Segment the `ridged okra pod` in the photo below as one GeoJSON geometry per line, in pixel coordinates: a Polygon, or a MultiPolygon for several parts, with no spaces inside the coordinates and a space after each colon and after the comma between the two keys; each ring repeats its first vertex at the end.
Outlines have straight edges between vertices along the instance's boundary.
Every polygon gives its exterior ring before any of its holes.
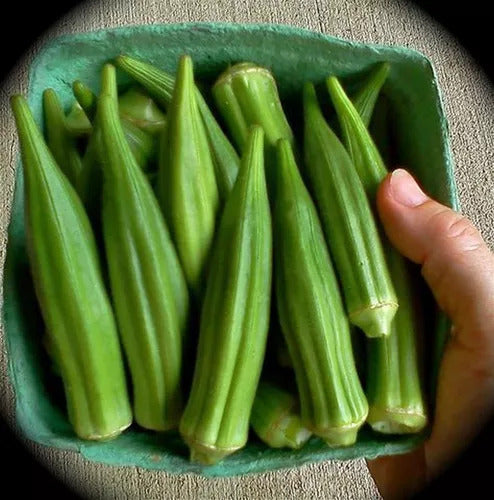
{"type": "MultiPolygon", "coordinates": [[[[85,153],[82,160],[82,167],[77,180],[77,190],[93,221],[98,217],[101,207],[101,195],[102,177],[100,153],[102,140],[98,117],[96,111],[97,96],[82,82],[76,80],[73,84],[73,93],[86,114],[93,122],[92,132],[89,138],[85,153]]],[[[129,111],[119,115],[126,139],[137,162],[145,172],[149,171],[152,165],[156,163],[157,151],[157,139],[143,129],[138,126],[133,119],[128,119],[129,111]]],[[[127,102],[126,107],[130,108],[131,102],[127,102]]],[[[134,107],[134,115],[139,113],[134,107]]],[[[140,102],[147,107],[149,103],[140,102]]],[[[142,125],[143,121],[138,123],[142,125]]]]}
{"type": "Polygon", "coordinates": [[[73,185],[76,184],[78,175],[82,168],[82,161],[74,139],[69,130],[66,123],[66,117],[63,108],[56,92],[52,89],[46,89],[43,93],[43,105],[45,121],[45,129],[46,141],[56,162],[73,185]]]}
{"type": "Polygon", "coordinates": [[[92,132],[92,125],[84,110],[76,99],[73,103],[69,112],[66,116],[65,122],[70,135],[75,138],[86,137],[92,132]]]}
{"type": "Polygon", "coordinates": [[[55,355],[63,381],[69,420],[78,436],[83,439],[102,440],[117,436],[132,423],[132,415],[127,392],[123,361],[114,315],[104,285],[94,237],[86,214],[76,193],[52,156],[34,120],[27,103],[22,96],[13,96],[11,103],[17,126],[23,163],[26,229],[29,258],[36,292],[46,327],[49,343],[55,355]]]}
{"type": "MultiPolygon", "coordinates": [[[[237,177],[240,161],[238,154],[221,128],[200,91],[195,89],[197,103],[206,133],[211,153],[220,197],[223,202],[227,199],[237,177]]],[[[175,83],[175,78],[171,75],[146,62],[135,59],[125,55],[121,55],[115,59],[115,64],[142,85],[156,101],[168,110],[172,100],[172,96],[175,83]]]]}
{"type": "Polygon", "coordinates": [[[166,120],[166,116],[159,108],[151,97],[139,89],[135,88],[131,88],[119,96],[119,111],[120,117],[124,120],[132,123],[140,129],[150,134],[157,134],[162,130],[166,120]]]}
{"type": "MultiPolygon", "coordinates": [[[[413,289],[406,260],[391,246],[383,232],[382,238],[388,263],[400,306],[397,312],[392,326],[391,335],[383,339],[373,339],[368,341],[367,394],[370,406],[368,421],[375,430],[385,433],[411,433],[420,431],[426,424],[427,420],[418,355],[418,337],[419,327],[415,309],[413,289]]],[[[386,176],[387,171],[380,154],[366,127],[366,115],[363,120],[360,115],[361,108],[359,102],[354,105],[335,76],[327,80],[328,89],[335,107],[358,172],[371,203],[375,203],[375,193],[379,185],[386,176]]]]}
{"type": "Polygon", "coordinates": [[[102,161],[104,178],[103,193],[103,234],[109,271],[111,290],[119,328],[132,379],[135,422],[144,428],[161,431],[177,427],[182,409],[181,381],[182,365],[182,339],[188,304],[188,299],[185,281],[181,273],[180,265],[158,204],[151,187],[132,154],[125,137],[118,113],[116,94],[103,94],[99,97],[98,112],[102,138],[102,161]]]}
{"type": "Polygon", "coordinates": [[[291,393],[268,381],[261,380],[258,386],[251,414],[250,420],[251,426],[256,434],[264,443],[273,448],[286,448],[299,449],[306,443],[311,436],[311,432],[303,425],[299,412],[298,403],[298,399],[291,393]]]}
{"type": "MultiPolygon", "coordinates": [[[[359,110],[359,114],[363,123],[367,127],[369,126],[380,91],[386,80],[390,71],[390,64],[387,62],[382,62],[377,64],[363,83],[358,91],[352,99],[355,108],[359,110]]],[[[348,146],[350,137],[348,135],[348,129],[343,130],[345,145],[348,146]]],[[[343,127],[344,125],[340,122],[343,127]]]]}
{"type": "Polygon", "coordinates": [[[353,355],[349,323],[343,305],[338,284],[316,209],[299,173],[291,147],[287,140],[281,139],[278,144],[278,158],[273,219],[274,235],[274,272],[279,318],[294,367],[300,401],[302,420],[305,426],[332,446],[348,446],[356,441],[358,431],[365,421],[368,411],[368,405],[357,372],[353,355]]]}
{"type": "Polygon", "coordinates": [[[187,56],[183,56],[179,62],[177,78],[168,115],[159,162],[158,195],[189,286],[197,298],[201,295],[204,282],[204,277],[215,232],[216,220],[219,207],[219,198],[212,159],[203,124],[201,120],[196,100],[192,60],[187,56]]]}
{"type": "Polygon", "coordinates": [[[190,449],[192,460],[213,464],[244,446],[247,441],[250,415],[264,359],[269,321],[271,288],[272,248],[271,219],[264,173],[263,148],[263,130],[256,126],[251,133],[249,144],[244,155],[237,180],[224,208],[214,248],[202,309],[197,357],[190,395],[180,425],[180,432],[190,449]]]}
{"type": "Polygon", "coordinates": [[[398,307],[397,299],[385,258],[375,219],[362,184],[349,155],[340,141],[326,122],[319,107],[314,86],[308,82],[304,87],[304,130],[305,168],[319,211],[325,234],[342,287],[347,313],[351,323],[362,329],[369,338],[390,335],[392,321],[398,307]]]}
{"type": "Polygon", "coordinates": [[[258,124],[263,127],[266,137],[266,146],[272,150],[273,162],[277,161],[275,152],[277,141],[281,138],[286,138],[294,146],[294,139],[292,131],[284,113],[273,74],[266,68],[247,62],[243,62],[230,67],[217,78],[212,90],[216,104],[230,131],[239,150],[243,151],[246,143],[249,129],[251,125],[258,124]]]}

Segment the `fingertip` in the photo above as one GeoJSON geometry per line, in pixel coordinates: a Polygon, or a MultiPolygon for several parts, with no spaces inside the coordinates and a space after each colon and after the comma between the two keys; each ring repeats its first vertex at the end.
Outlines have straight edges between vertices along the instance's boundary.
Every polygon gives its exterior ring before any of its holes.
{"type": "Polygon", "coordinates": [[[423,221],[419,216],[420,207],[426,204],[430,199],[422,190],[412,175],[406,169],[398,168],[388,174],[380,185],[376,194],[376,202],[378,214],[387,236],[402,254],[416,262],[420,260],[423,253],[424,243],[421,235],[424,230],[423,221]]]}

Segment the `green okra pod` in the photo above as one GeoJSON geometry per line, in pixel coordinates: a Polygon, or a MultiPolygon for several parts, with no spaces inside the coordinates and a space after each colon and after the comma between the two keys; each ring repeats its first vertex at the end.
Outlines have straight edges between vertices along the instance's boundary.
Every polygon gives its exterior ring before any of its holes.
{"type": "MultiPolygon", "coordinates": [[[[388,263],[400,306],[395,316],[390,335],[386,338],[368,340],[367,394],[370,407],[368,421],[375,430],[384,433],[412,433],[420,431],[427,424],[427,418],[418,355],[418,340],[419,324],[414,309],[413,289],[408,266],[404,259],[390,243],[383,233],[382,238],[388,263]]],[[[360,102],[352,103],[336,77],[330,77],[326,82],[346,139],[347,145],[369,199],[373,204],[378,186],[387,175],[387,170],[379,152],[366,127],[367,111],[363,110],[360,102]],[[364,111],[364,119],[359,115],[364,111]]]]}
{"type": "Polygon", "coordinates": [[[243,62],[230,67],[220,75],[213,86],[212,92],[217,106],[239,150],[242,151],[246,143],[249,127],[255,124],[262,126],[265,132],[265,137],[266,172],[269,190],[272,195],[272,187],[275,183],[273,179],[273,170],[276,163],[276,142],[281,138],[287,139],[294,148],[296,148],[293,133],[283,110],[274,76],[268,69],[249,62],[243,62]]]}
{"type": "MultiPolygon", "coordinates": [[[[220,198],[224,203],[234,184],[238,172],[240,161],[238,155],[218,123],[199,90],[195,88],[196,100],[206,133],[208,142],[211,152],[220,198]]],[[[121,55],[115,59],[115,64],[127,73],[145,88],[156,101],[166,109],[170,107],[175,81],[175,77],[143,61],[137,60],[125,55],[121,55]]]]}
{"type": "Polygon", "coordinates": [[[347,312],[351,323],[362,329],[369,338],[390,335],[391,324],[398,308],[396,293],[391,280],[377,226],[365,191],[349,155],[342,144],[326,122],[319,107],[314,86],[308,82],[304,87],[304,128],[305,168],[318,207],[326,237],[342,287],[347,312]]]}
{"type": "Polygon", "coordinates": [[[86,114],[86,115],[90,121],[93,121],[96,110],[97,104],[97,96],[93,93],[91,89],[80,80],[73,81],[72,87],[73,93],[77,101],[86,114]]]}
{"type": "MultiPolygon", "coordinates": [[[[126,138],[129,143],[132,152],[138,163],[144,171],[148,170],[156,158],[157,152],[157,140],[153,135],[162,130],[166,119],[165,115],[159,110],[152,99],[135,89],[130,89],[124,94],[119,97],[119,114],[126,138]]],[[[74,94],[85,114],[95,120],[97,98],[90,88],[80,81],[74,81],[73,86],[74,94]]]]}
{"type": "Polygon", "coordinates": [[[168,114],[159,162],[158,195],[189,286],[196,296],[200,296],[204,281],[204,276],[215,232],[216,219],[219,207],[219,198],[212,159],[203,124],[201,120],[196,100],[192,60],[187,56],[183,56],[179,63],[176,83],[168,114]]]}
{"type": "Polygon", "coordinates": [[[349,323],[343,305],[338,284],[316,209],[299,173],[289,141],[281,138],[278,144],[278,158],[273,219],[274,235],[274,271],[279,318],[294,367],[300,401],[302,421],[305,426],[332,446],[348,446],[356,441],[358,431],[365,421],[368,413],[368,405],[357,372],[353,355],[349,323]]]}
{"type": "MultiPolygon", "coordinates": [[[[92,120],[94,124],[82,162],[82,167],[77,180],[77,190],[93,221],[100,213],[102,176],[100,162],[101,137],[96,110],[97,96],[82,81],[74,81],[73,86],[73,93],[86,114],[92,120]]],[[[141,129],[134,119],[128,119],[130,110],[125,113],[120,113],[121,122],[126,139],[137,162],[145,172],[150,171],[156,162],[158,145],[158,140],[145,130],[146,124],[141,129]]],[[[134,116],[139,113],[146,115],[146,110],[139,111],[134,108],[134,116]]],[[[139,103],[145,107],[150,106],[148,101],[139,103]]],[[[130,107],[130,98],[127,98],[126,108],[130,107]]]]}
{"type": "MultiPolygon", "coordinates": [[[[367,128],[369,126],[379,94],[389,74],[391,66],[388,62],[383,62],[376,65],[371,72],[358,91],[354,96],[352,100],[355,107],[359,112],[362,121],[367,128]]],[[[348,129],[343,128],[345,145],[348,146],[351,138],[348,134],[348,129]]]]}
{"type": "Polygon", "coordinates": [[[327,87],[336,110],[342,131],[344,141],[351,157],[352,161],[369,199],[374,205],[376,192],[379,184],[387,174],[387,170],[379,152],[367,129],[367,125],[362,119],[336,77],[329,77],[326,81],[327,87]]]}
{"type": "Polygon", "coordinates": [[[50,152],[34,120],[27,103],[22,96],[14,96],[11,101],[18,131],[24,174],[26,235],[33,280],[49,338],[49,343],[63,380],[69,419],[77,435],[82,439],[101,440],[115,437],[132,423],[132,415],[127,391],[123,362],[114,315],[104,285],[95,241],[87,216],[77,195],[50,152]]]}
{"type": "Polygon", "coordinates": [[[282,108],[275,79],[273,75],[268,69],[249,62],[243,62],[230,67],[219,76],[212,89],[216,104],[228,127],[240,151],[244,149],[247,139],[249,129],[251,125],[258,124],[263,127],[266,137],[266,146],[275,151],[277,141],[281,138],[287,138],[294,147],[294,139],[292,131],[282,108]]]}
{"type": "MultiPolygon", "coordinates": [[[[144,428],[155,430],[165,430],[177,427],[182,409],[181,379],[182,369],[182,338],[187,316],[188,300],[186,285],[177,257],[157,201],[149,183],[133,156],[125,136],[118,113],[116,93],[100,95],[98,105],[98,115],[102,141],[101,153],[104,177],[103,194],[103,233],[109,271],[111,289],[121,336],[133,383],[134,411],[136,422],[144,428]]],[[[106,72],[108,78],[115,78],[110,66],[106,72]]]]}
{"type": "Polygon", "coordinates": [[[202,309],[197,357],[190,395],[180,423],[180,432],[190,449],[192,459],[205,463],[214,463],[244,446],[248,437],[250,415],[264,359],[269,322],[271,286],[272,248],[271,219],[264,172],[263,149],[263,130],[259,127],[253,127],[237,180],[224,209],[214,247],[202,309]]]}
{"type": "Polygon", "coordinates": [[[56,93],[53,89],[46,89],[43,94],[43,105],[45,121],[45,132],[48,146],[54,156],[55,160],[72,184],[75,185],[82,166],[82,161],[74,139],[67,126],[65,114],[60,101],[56,93]]]}
{"type": "Polygon", "coordinates": [[[139,89],[132,87],[119,96],[119,111],[120,117],[124,120],[132,123],[141,130],[153,135],[160,132],[162,130],[166,120],[166,115],[161,111],[152,98],[139,89]]]}
{"type": "Polygon", "coordinates": [[[77,100],[76,99],[73,103],[71,108],[65,119],[67,129],[71,136],[76,138],[83,137],[87,137],[92,131],[92,125],[85,112],[77,100]]]}
{"type": "Polygon", "coordinates": [[[273,448],[286,448],[299,449],[306,443],[311,436],[311,432],[304,426],[300,417],[297,398],[289,392],[268,381],[261,380],[258,386],[250,418],[250,423],[257,436],[266,444],[273,448]]]}
{"type": "Polygon", "coordinates": [[[137,163],[144,172],[151,170],[157,159],[158,143],[157,139],[154,136],[142,129],[132,121],[127,120],[127,118],[121,117],[121,123],[124,135],[129,145],[131,151],[137,163]]]}
{"type": "Polygon", "coordinates": [[[366,392],[369,403],[368,422],[375,431],[388,434],[401,434],[416,433],[423,429],[427,423],[427,414],[422,380],[420,370],[418,351],[418,321],[414,309],[414,301],[409,276],[409,270],[403,258],[392,248],[388,248],[387,254],[390,269],[400,303],[400,307],[395,317],[391,335],[382,339],[367,339],[367,350],[366,392]]]}

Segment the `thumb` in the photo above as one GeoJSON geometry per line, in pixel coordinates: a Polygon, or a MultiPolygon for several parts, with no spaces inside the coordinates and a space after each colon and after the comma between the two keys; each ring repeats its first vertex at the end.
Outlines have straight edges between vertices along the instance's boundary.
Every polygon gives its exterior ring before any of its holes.
{"type": "Polygon", "coordinates": [[[467,347],[476,350],[489,349],[483,354],[494,353],[494,343],[492,339],[492,330],[494,326],[494,257],[483,240],[480,234],[468,219],[447,207],[433,200],[424,193],[410,174],[402,169],[397,169],[390,174],[381,185],[377,197],[378,210],[387,235],[401,253],[422,266],[422,273],[439,305],[451,319],[456,333],[467,332],[460,340],[467,347]]]}
{"type": "MultiPolygon", "coordinates": [[[[392,243],[406,256],[422,266],[422,274],[430,287],[439,305],[452,320],[454,333],[447,344],[441,362],[432,432],[423,449],[427,476],[433,478],[451,463],[471,441],[494,412],[494,257],[487,247],[479,233],[466,218],[433,200],[422,191],[411,175],[399,168],[388,176],[380,186],[377,197],[378,210],[386,232],[392,243]]],[[[396,462],[394,470],[399,472],[400,463],[396,462]]],[[[374,468],[380,469],[377,463],[374,468]]]]}

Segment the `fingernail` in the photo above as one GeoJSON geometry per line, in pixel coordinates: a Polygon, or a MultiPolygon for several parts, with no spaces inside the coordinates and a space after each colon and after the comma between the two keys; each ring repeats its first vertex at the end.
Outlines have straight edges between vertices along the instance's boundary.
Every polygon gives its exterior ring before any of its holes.
{"type": "Polygon", "coordinates": [[[428,196],[423,192],[414,179],[405,169],[397,169],[392,172],[390,179],[390,193],[394,199],[394,200],[403,205],[409,207],[416,207],[428,200],[428,196]]]}

